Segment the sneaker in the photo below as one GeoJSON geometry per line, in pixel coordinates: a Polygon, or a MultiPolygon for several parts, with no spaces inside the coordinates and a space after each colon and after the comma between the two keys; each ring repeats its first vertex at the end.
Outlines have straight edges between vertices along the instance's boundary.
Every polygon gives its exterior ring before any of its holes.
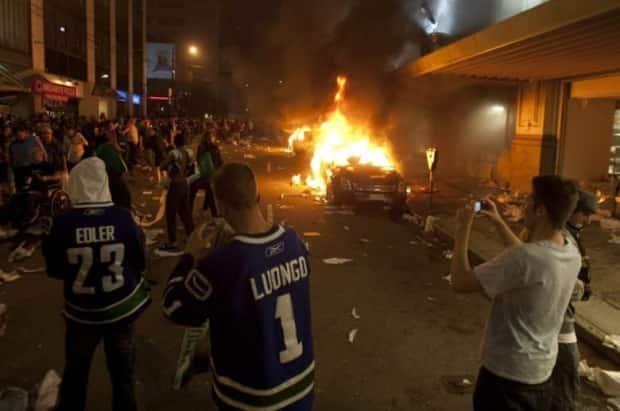
{"type": "Polygon", "coordinates": [[[155,254],[161,257],[170,257],[179,256],[183,254],[184,254],[184,250],[183,250],[179,247],[177,245],[165,243],[154,251],[155,254]]]}

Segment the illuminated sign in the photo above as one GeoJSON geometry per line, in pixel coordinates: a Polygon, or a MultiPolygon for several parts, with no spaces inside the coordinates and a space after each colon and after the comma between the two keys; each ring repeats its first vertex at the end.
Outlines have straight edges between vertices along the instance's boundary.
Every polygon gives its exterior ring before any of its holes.
{"type": "Polygon", "coordinates": [[[39,79],[35,79],[32,83],[32,92],[41,95],[45,98],[50,100],[63,101],[67,102],[69,98],[77,98],[77,90],[75,87],[71,87],[57,84],[44,80],[39,79]]]}
{"type": "Polygon", "coordinates": [[[172,43],[147,43],[147,79],[172,79],[173,77],[175,56],[175,45],[172,43]]]}

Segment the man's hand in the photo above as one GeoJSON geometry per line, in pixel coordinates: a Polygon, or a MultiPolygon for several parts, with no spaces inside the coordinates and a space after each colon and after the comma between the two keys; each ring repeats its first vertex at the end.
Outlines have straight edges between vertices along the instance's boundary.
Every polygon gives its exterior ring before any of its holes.
{"type": "Polygon", "coordinates": [[[205,237],[206,228],[207,226],[206,224],[202,224],[194,229],[194,230],[187,241],[185,251],[190,254],[197,260],[201,254],[203,254],[206,249],[210,247],[210,245],[205,237]]]}
{"type": "Polygon", "coordinates": [[[488,217],[495,222],[501,221],[503,219],[502,218],[498,210],[496,203],[492,201],[490,197],[486,197],[484,200],[484,204],[486,205],[486,208],[483,208],[479,213],[488,217]]]}

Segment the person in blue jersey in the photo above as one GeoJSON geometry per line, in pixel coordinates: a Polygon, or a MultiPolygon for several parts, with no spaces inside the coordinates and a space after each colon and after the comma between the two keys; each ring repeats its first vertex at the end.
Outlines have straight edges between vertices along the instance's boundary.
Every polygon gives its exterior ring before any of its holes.
{"type": "Polygon", "coordinates": [[[112,409],[116,411],[132,411],[137,409],[134,388],[135,341],[134,332],[134,322],[150,303],[150,296],[143,275],[146,265],[146,257],[144,236],[128,209],[112,204],[105,164],[97,156],[80,161],[72,170],[69,177],[68,192],[72,205],[72,209],[54,219],[50,232],[43,240],[42,248],[48,275],[64,281],[65,304],[63,312],[66,322],[65,367],[56,411],[80,411],[85,409],[88,375],[94,352],[99,343],[103,342],[113,390],[112,409]]]}
{"type": "Polygon", "coordinates": [[[287,410],[304,411],[311,410],[314,396],[314,362],[309,289],[310,264],[307,248],[293,229],[269,224],[261,213],[254,172],[245,164],[228,163],[221,167],[215,175],[213,184],[218,210],[234,231],[232,238],[200,257],[204,244],[199,230],[192,234],[186,251],[170,276],[163,298],[163,309],[165,316],[175,323],[186,326],[199,326],[210,320],[211,363],[214,399],[220,410],[287,410]]]}

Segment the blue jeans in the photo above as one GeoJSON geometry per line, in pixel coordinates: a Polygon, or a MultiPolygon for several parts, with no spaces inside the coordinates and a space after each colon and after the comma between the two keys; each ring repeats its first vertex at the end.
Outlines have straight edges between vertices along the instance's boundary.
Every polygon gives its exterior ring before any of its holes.
{"type": "Polygon", "coordinates": [[[551,406],[551,392],[552,388],[550,380],[540,384],[526,384],[510,380],[500,377],[481,367],[478,377],[473,399],[474,411],[549,411],[551,406]]]}

